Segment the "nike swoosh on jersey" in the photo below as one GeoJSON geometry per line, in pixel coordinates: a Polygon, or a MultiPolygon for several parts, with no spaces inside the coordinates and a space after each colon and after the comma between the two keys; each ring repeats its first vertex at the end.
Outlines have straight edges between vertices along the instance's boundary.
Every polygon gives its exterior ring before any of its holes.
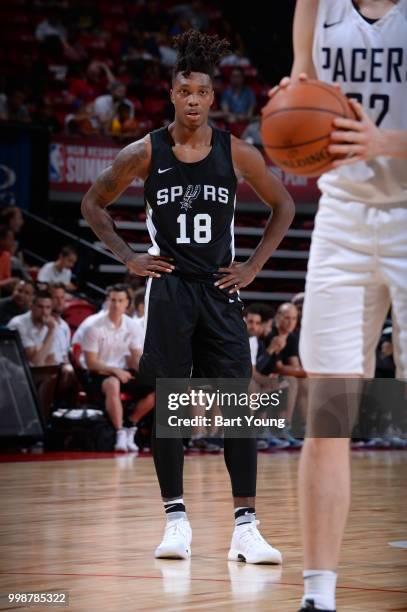
{"type": "Polygon", "coordinates": [[[173,168],[174,167],[168,167],[170,168],[163,169],[159,168],[158,170],[158,174],[161,174],[167,172],[173,168]]]}
{"type": "Polygon", "coordinates": [[[323,25],[324,28],[329,28],[339,24],[342,23],[343,20],[339,20],[339,21],[331,23],[326,23],[326,21],[323,25]]]}

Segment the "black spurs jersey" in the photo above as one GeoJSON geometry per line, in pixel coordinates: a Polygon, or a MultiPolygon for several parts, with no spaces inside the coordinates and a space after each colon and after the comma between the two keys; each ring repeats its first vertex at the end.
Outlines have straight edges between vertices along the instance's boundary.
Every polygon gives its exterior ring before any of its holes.
{"type": "Polygon", "coordinates": [[[167,127],[151,132],[152,156],[150,173],[145,182],[144,191],[148,230],[153,243],[148,252],[153,255],[166,255],[174,258],[177,271],[188,275],[207,275],[216,272],[220,266],[229,266],[234,258],[234,236],[233,231],[237,181],[232,162],[231,145],[231,137],[229,133],[212,127],[211,150],[205,158],[198,162],[186,163],[178,160],[172,151],[173,141],[167,127]]]}

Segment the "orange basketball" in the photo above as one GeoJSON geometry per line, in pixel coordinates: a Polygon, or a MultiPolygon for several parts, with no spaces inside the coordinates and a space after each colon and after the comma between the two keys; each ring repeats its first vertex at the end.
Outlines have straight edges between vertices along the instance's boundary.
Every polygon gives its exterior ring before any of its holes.
{"type": "Polygon", "coordinates": [[[311,80],[292,83],[285,88],[278,88],[262,110],[261,133],[261,138],[267,154],[274,163],[286,171],[297,175],[316,176],[328,169],[333,159],[338,159],[337,155],[333,156],[329,153],[327,148],[330,141],[330,134],[334,128],[332,119],[339,117],[355,119],[355,115],[346,97],[334,87],[320,81],[311,80]]]}

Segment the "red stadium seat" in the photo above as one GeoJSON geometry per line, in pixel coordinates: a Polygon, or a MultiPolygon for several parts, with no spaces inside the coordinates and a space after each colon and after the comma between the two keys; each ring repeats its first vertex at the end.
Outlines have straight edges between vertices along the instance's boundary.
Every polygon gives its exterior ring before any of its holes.
{"type": "Polygon", "coordinates": [[[96,310],[95,306],[84,300],[76,299],[69,302],[68,303],[64,311],[64,318],[68,324],[72,332],[75,331],[83,320],[92,314],[94,314],[96,310]]]}

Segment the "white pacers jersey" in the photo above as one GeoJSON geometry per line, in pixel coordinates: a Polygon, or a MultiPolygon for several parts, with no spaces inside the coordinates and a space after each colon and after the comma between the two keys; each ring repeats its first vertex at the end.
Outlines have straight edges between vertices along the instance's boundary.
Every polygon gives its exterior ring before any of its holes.
{"type": "MultiPolygon", "coordinates": [[[[383,129],[398,130],[407,130],[407,0],[400,0],[380,19],[373,24],[368,23],[358,12],[351,0],[319,0],[319,4],[313,44],[313,62],[319,79],[326,82],[339,84],[345,94],[358,100],[372,120],[383,129]]],[[[407,159],[384,157],[378,157],[367,162],[360,162],[324,173],[317,182],[322,193],[337,200],[353,201],[376,205],[397,204],[407,206],[407,159]]]]}

